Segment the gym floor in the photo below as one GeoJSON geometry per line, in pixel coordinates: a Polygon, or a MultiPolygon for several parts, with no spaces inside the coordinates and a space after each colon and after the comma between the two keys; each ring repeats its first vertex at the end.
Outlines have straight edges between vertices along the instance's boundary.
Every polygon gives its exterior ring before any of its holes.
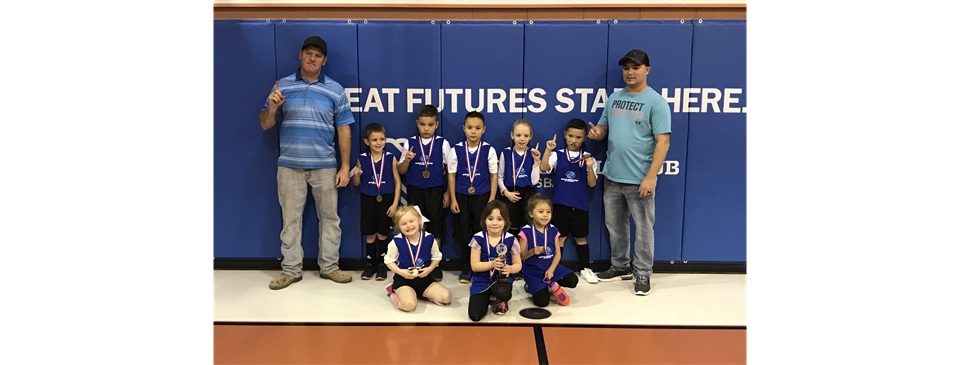
{"type": "Polygon", "coordinates": [[[603,282],[591,285],[581,280],[577,288],[565,289],[571,299],[569,306],[561,306],[553,301],[546,309],[552,313],[549,318],[537,320],[521,317],[518,311],[534,306],[521,281],[515,283],[508,313],[502,316],[490,312],[479,322],[470,321],[466,313],[469,285],[457,282],[457,272],[445,271],[442,284],[452,292],[453,300],[450,305],[440,306],[420,300],[415,310],[409,313],[395,309],[383,289],[392,279],[392,272],[386,281],[360,280],[360,272],[351,272],[354,282],[341,284],[319,278],[316,271],[305,271],[303,280],[281,290],[270,290],[266,284],[280,272],[271,270],[214,270],[214,363],[219,364],[365,364],[412,363],[473,364],[477,363],[518,364],[734,364],[746,362],[746,274],[653,274],[650,296],[633,295],[633,281],[603,282]]]}

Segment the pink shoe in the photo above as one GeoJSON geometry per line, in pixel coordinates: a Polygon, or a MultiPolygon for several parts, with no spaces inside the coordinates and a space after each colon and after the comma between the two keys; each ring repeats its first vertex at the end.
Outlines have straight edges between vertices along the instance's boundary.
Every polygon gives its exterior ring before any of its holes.
{"type": "Polygon", "coordinates": [[[509,312],[508,311],[508,306],[506,302],[504,301],[499,300],[495,300],[491,305],[493,308],[493,313],[497,315],[504,315],[509,312]]]}
{"type": "Polygon", "coordinates": [[[394,292],[393,287],[393,283],[389,284],[385,287],[385,288],[388,294],[387,295],[395,306],[395,307],[399,307],[399,304],[400,300],[398,295],[394,292]]]}

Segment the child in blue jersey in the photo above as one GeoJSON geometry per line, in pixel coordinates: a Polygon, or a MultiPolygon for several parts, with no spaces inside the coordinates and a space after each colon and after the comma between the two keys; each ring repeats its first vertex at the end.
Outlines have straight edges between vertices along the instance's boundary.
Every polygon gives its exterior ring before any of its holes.
{"type": "Polygon", "coordinates": [[[513,125],[511,132],[511,137],[515,145],[503,149],[499,158],[499,168],[498,181],[499,191],[510,212],[510,221],[515,223],[515,227],[511,227],[509,232],[516,236],[520,230],[519,223],[525,221],[526,204],[529,198],[537,193],[536,186],[539,182],[540,160],[539,144],[534,148],[529,148],[528,144],[532,136],[532,127],[529,121],[519,118],[513,125]]]}
{"type": "Polygon", "coordinates": [[[575,288],[579,281],[570,269],[560,265],[561,253],[556,245],[556,240],[560,235],[558,229],[550,223],[552,216],[552,204],[549,198],[536,194],[529,199],[527,214],[531,223],[521,228],[517,238],[521,247],[521,257],[523,261],[522,272],[525,281],[524,289],[533,295],[533,300],[536,306],[544,307],[549,304],[551,295],[548,288],[547,281],[555,282],[562,287],[575,288]]]}
{"type": "Polygon", "coordinates": [[[394,217],[394,221],[400,232],[389,242],[386,255],[384,259],[388,268],[395,273],[393,283],[386,287],[387,294],[395,306],[401,310],[409,312],[415,309],[419,297],[429,300],[438,305],[445,305],[451,302],[451,292],[440,283],[435,281],[429,274],[436,269],[442,257],[439,247],[439,241],[431,234],[423,230],[424,218],[420,213],[417,207],[407,205],[399,208],[394,217]]]}
{"type": "Polygon", "coordinates": [[[575,241],[581,276],[589,283],[600,282],[589,266],[589,249],[586,238],[589,233],[589,200],[588,189],[596,186],[598,167],[590,153],[581,149],[586,135],[587,123],[580,119],[572,119],[567,124],[564,133],[567,147],[554,152],[556,145],[556,136],[546,143],[545,155],[550,157],[546,160],[541,161],[541,172],[550,173],[556,168],[555,179],[554,207],[551,223],[558,228],[560,234],[557,243],[562,253],[566,236],[572,235],[575,241]]]}
{"type": "Polygon", "coordinates": [[[468,316],[473,321],[478,321],[486,315],[488,307],[492,307],[494,314],[503,315],[508,312],[507,303],[512,296],[513,274],[522,270],[522,264],[520,258],[520,247],[515,237],[507,232],[510,226],[509,217],[505,203],[498,201],[494,201],[486,205],[481,215],[481,220],[484,230],[474,235],[470,243],[470,262],[473,273],[468,309],[468,316]]]}
{"type": "MultiPolygon", "coordinates": [[[[446,236],[445,221],[445,210],[450,204],[452,191],[444,192],[447,170],[446,163],[447,157],[450,153],[450,146],[447,140],[435,133],[438,126],[438,109],[432,105],[427,104],[418,109],[416,122],[418,131],[418,135],[404,140],[401,149],[401,155],[398,165],[399,174],[406,174],[407,198],[407,204],[419,206],[428,222],[426,230],[435,234],[442,244],[442,237],[446,236]]],[[[436,281],[442,281],[442,270],[435,270],[432,275],[436,281]]]]}
{"type": "Polygon", "coordinates": [[[367,260],[366,267],[361,276],[361,280],[370,280],[376,273],[376,280],[381,281],[386,279],[386,267],[383,262],[383,257],[386,253],[388,237],[393,231],[392,218],[398,207],[401,188],[395,155],[383,150],[387,139],[384,126],[373,122],[364,128],[364,143],[370,148],[370,152],[360,154],[357,165],[352,172],[352,181],[354,186],[360,186],[361,219],[360,220],[361,232],[366,238],[366,246],[367,260]]]}
{"type": "MultiPolygon", "coordinates": [[[[460,283],[469,284],[472,276],[468,259],[470,250],[468,246],[473,235],[481,229],[481,214],[488,203],[495,200],[497,187],[498,161],[495,149],[486,142],[480,141],[485,129],[484,115],[474,111],[466,114],[463,128],[466,140],[453,146],[447,161],[449,191],[452,195],[450,206],[451,211],[454,215],[453,224],[454,228],[453,239],[461,245],[462,270],[459,279],[460,283]]],[[[504,209],[504,215],[508,217],[508,212],[504,209]]]]}

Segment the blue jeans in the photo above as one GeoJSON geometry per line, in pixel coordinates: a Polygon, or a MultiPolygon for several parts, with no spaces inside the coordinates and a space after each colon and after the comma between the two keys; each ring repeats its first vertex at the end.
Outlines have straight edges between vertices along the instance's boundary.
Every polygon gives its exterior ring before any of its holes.
{"type": "Polygon", "coordinates": [[[631,266],[629,239],[629,219],[626,219],[626,213],[633,217],[637,229],[634,245],[635,254],[632,263],[632,271],[635,277],[651,275],[654,256],[654,233],[653,229],[655,213],[654,193],[642,198],[638,195],[640,185],[632,184],[621,184],[604,177],[603,198],[605,210],[605,223],[608,230],[611,250],[611,265],[617,269],[627,269],[631,266]]]}
{"type": "Polygon", "coordinates": [[[328,274],[338,268],[339,254],[341,239],[340,219],[337,212],[338,192],[336,185],[336,168],[306,170],[278,166],[277,178],[279,201],[281,206],[283,225],[281,233],[282,273],[296,278],[302,276],[302,268],[303,252],[301,244],[302,232],[302,219],[309,188],[313,196],[319,223],[319,252],[318,263],[321,273],[328,274]]]}

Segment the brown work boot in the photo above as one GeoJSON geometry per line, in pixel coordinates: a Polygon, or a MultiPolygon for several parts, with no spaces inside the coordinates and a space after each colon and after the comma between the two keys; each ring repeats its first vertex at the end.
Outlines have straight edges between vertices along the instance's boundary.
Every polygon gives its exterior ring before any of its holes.
{"type": "Polygon", "coordinates": [[[285,288],[291,284],[298,282],[302,280],[302,276],[295,278],[289,275],[285,274],[281,274],[281,276],[277,278],[272,280],[269,284],[269,288],[275,290],[281,289],[285,288]]]}
{"type": "Polygon", "coordinates": [[[331,272],[327,274],[320,273],[319,276],[322,278],[331,280],[340,283],[347,283],[352,281],[352,277],[349,273],[336,269],[331,272]]]}

